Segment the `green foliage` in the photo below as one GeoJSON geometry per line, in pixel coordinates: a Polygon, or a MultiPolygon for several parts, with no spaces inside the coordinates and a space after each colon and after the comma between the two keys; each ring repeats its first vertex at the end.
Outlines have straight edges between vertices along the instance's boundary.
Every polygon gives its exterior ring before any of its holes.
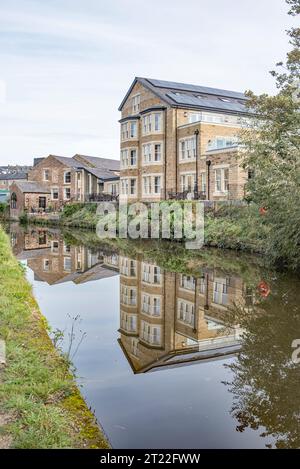
{"type": "MultiPolygon", "coordinates": [[[[250,198],[260,207],[266,208],[267,212],[264,217],[264,222],[268,229],[268,237],[266,245],[266,254],[275,264],[285,267],[300,268],[300,128],[300,28],[292,28],[288,33],[292,49],[287,55],[285,67],[281,63],[277,64],[280,70],[271,72],[276,80],[278,91],[277,95],[273,96],[264,95],[256,96],[252,93],[247,93],[250,99],[249,104],[256,116],[243,133],[243,140],[245,145],[244,166],[253,170],[255,176],[248,183],[248,190],[250,198]]],[[[295,16],[300,14],[299,0],[290,0],[286,2],[291,6],[290,14],[295,16]]]]}
{"type": "Polygon", "coordinates": [[[0,216],[4,214],[7,210],[8,208],[8,204],[3,202],[0,202],[0,216]]]}
{"type": "Polygon", "coordinates": [[[28,224],[28,217],[27,213],[23,212],[25,213],[22,213],[19,217],[19,222],[22,224],[28,224]]]}
{"type": "Polygon", "coordinates": [[[74,214],[80,210],[84,207],[84,204],[78,203],[74,204],[68,204],[64,206],[62,214],[62,218],[65,218],[70,217],[74,214]]]}

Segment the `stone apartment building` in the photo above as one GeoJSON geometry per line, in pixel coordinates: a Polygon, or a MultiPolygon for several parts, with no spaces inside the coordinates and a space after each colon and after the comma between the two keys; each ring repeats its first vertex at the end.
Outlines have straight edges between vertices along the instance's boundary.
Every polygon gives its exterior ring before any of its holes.
{"type": "Polygon", "coordinates": [[[193,197],[209,200],[218,200],[239,199],[243,197],[245,182],[248,176],[238,163],[238,135],[243,122],[249,115],[246,105],[247,99],[243,93],[186,84],[136,77],[132,83],[119,108],[121,112],[120,150],[121,154],[120,194],[132,201],[138,200],[149,201],[164,199],[193,197]]]}
{"type": "Polygon", "coordinates": [[[248,300],[246,287],[241,279],[235,276],[229,276],[223,272],[213,269],[204,269],[201,276],[197,277],[188,275],[165,271],[155,264],[144,261],[119,255],[120,283],[120,336],[119,343],[132,369],[136,373],[145,372],[158,367],[173,366],[210,356],[217,356],[223,353],[233,353],[240,348],[240,340],[241,330],[238,325],[227,326],[226,319],[228,312],[234,304],[242,304],[246,309],[248,300]]]}
{"type": "Polygon", "coordinates": [[[11,202],[11,214],[12,218],[18,218],[21,213],[25,211],[31,213],[50,211],[57,211],[65,204],[76,201],[81,202],[96,201],[100,196],[106,195],[112,197],[117,197],[119,193],[119,161],[110,159],[76,154],[73,158],[54,155],[50,155],[46,158],[36,159],[33,168],[29,171],[27,184],[20,183],[16,181],[10,186],[11,202]]]}

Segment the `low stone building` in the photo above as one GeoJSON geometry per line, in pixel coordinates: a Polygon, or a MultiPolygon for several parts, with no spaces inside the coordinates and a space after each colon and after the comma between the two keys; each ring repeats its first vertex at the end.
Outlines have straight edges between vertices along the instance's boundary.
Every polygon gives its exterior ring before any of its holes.
{"type": "Polygon", "coordinates": [[[18,219],[22,213],[26,212],[35,213],[45,213],[50,203],[50,191],[48,187],[39,183],[30,181],[15,181],[10,187],[10,217],[13,219],[18,219]]]}

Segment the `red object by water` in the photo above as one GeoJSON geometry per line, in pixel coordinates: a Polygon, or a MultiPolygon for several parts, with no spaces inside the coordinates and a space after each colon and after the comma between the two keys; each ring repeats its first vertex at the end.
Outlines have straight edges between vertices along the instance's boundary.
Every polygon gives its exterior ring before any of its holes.
{"type": "Polygon", "coordinates": [[[267,213],[267,209],[264,207],[260,207],[259,210],[260,215],[265,215],[267,213]]]}
{"type": "Polygon", "coordinates": [[[265,281],[261,281],[258,285],[258,289],[261,296],[265,298],[268,297],[271,291],[270,287],[265,281]]]}

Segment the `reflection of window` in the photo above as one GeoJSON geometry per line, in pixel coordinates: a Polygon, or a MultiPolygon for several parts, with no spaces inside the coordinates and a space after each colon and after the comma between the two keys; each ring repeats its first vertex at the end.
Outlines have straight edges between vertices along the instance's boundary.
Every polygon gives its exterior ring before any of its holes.
{"type": "Polygon", "coordinates": [[[155,326],[148,323],[144,321],[141,321],[141,338],[146,342],[152,345],[161,345],[161,326],[155,325],[155,326]]]}
{"type": "Polygon", "coordinates": [[[195,318],[194,313],[194,304],[190,302],[184,300],[180,300],[178,301],[177,314],[177,319],[185,324],[190,326],[194,326],[194,322],[195,318]]]}
{"type": "Polygon", "coordinates": [[[44,259],[43,262],[43,270],[45,271],[49,271],[50,269],[50,263],[49,259],[44,259]]]}
{"type": "Polygon", "coordinates": [[[222,305],[227,305],[228,301],[228,295],[229,279],[225,278],[223,279],[215,279],[214,283],[213,284],[213,299],[214,303],[222,305]]]}
{"type": "Polygon", "coordinates": [[[195,289],[196,282],[195,277],[187,275],[181,275],[180,280],[180,286],[185,289],[194,291],[195,289]]]}
{"type": "Polygon", "coordinates": [[[121,311],[121,328],[128,332],[137,332],[137,317],[135,314],[131,314],[121,311]]]}
{"type": "Polygon", "coordinates": [[[72,263],[71,261],[71,257],[64,257],[64,271],[71,272],[72,263]]]}
{"type": "Polygon", "coordinates": [[[161,280],[161,271],[159,266],[154,265],[142,262],[142,278],[143,282],[147,283],[156,284],[160,284],[161,280]]]}
{"type": "Polygon", "coordinates": [[[126,305],[132,306],[136,306],[137,302],[137,293],[135,288],[128,287],[124,285],[121,285],[121,302],[126,305]]]}
{"type": "Polygon", "coordinates": [[[17,207],[17,197],[16,193],[13,192],[11,196],[11,207],[12,209],[16,209],[17,207]]]}
{"type": "Polygon", "coordinates": [[[134,338],[132,338],[131,345],[131,352],[134,356],[138,356],[138,339],[134,338]]]}
{"type": "Polygon", "coordinates": [[[153,316],[159,317],[161,314],[161,301],[160,297],[143,293],[142,294],[142,312],[148,315],[153,316]]]}
{"type": "Polygon", "coordinates": [[[57,241],[52,241],[51,244],[51,250],[53,253],[57,253],[59,249],[59,242],[57,241]]]}
{"type": "Polygon", "coordinates": [[[71,246],[64,243],[64,253],[70,253],[71,251],[71,246]]]}
{"type": "Polygon", "coordinates": [[[134,260],[122,257],[121,259],[120,257],[120,273],[125,276],[132,277],[136,277],[136,261],[134,260]]]}
{"type": "Polygon", "coordinates": [[[40,245],[45,245],[47,242],[47,236],[45,231],[41,231],[43,232],[39,232],[38,239],[39,246],[40,245]]]}

